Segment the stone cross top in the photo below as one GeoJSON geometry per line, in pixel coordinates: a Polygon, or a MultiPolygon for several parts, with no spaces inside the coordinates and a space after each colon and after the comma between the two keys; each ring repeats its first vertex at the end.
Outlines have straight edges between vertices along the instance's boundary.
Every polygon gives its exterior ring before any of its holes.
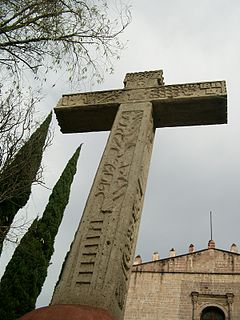
{"type": "Polygon", "coordinates": [[[62,133],[111,130],[81,221],[63,268],[60,280],[53,295],[52,304],[84,304],[94,307],[107,308],[118,320],[123,318],[126,297],[138,232],[155,130],[158,127],[214,124],[226,123],[226,89],[224,81],[172,85],[164,86],[162,70],[146,72],[132,73],[127,74],[124,81],[124,89],[98,92],[63,95],[55,109],[62,133]]]}

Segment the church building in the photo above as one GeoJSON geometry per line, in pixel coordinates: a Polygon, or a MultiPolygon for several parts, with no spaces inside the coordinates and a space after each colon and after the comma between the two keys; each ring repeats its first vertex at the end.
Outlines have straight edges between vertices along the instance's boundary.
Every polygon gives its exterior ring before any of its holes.
{"type": "Polygon", "coordinates": [[[136,257],[132,271],[129,288],[124,320],[240,320],[240,256],[236,245],[232,244],[230,251],[223,250],[215,248],[215,242],[211,239],[208,244],[208,248],[196,252],[193,245],[189,245],[189,253],[177,256],[174,248],[170,252],[170,257],[163,259],[159,259],[158,253],[154,253],[152,261],[143,263],[140,256],[136,257]]]}

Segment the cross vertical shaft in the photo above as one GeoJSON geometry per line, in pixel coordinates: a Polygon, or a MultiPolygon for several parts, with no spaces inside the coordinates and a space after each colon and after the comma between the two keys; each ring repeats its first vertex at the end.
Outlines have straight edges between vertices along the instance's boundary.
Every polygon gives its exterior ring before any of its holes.
{"type": "Polygon", "coordinates": [[[65,264],[60,283],[57,287],[52,300],[52,304],[69,303],[87,304],[108,309],[118,320],[123,318],[124,307],[130,272],[135,249],[147,178],[154,136],[154,130],[152,114],[152,104],[148,102],[141,103],[128,103],[120,105],[97,173],[84,211],[80,225],[65,264]]]}

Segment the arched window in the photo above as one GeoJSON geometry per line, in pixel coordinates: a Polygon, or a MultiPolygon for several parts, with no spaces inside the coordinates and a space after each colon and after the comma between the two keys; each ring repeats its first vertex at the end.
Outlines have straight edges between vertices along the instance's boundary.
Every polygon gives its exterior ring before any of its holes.
{"type": "Polygon", "coordinates": [[[208,306],[210,307],[206,307],[202,312],[201,316],[201,320],[225,320],[225,316],[223,311],[221,309],[214,306],[208,306]]]}

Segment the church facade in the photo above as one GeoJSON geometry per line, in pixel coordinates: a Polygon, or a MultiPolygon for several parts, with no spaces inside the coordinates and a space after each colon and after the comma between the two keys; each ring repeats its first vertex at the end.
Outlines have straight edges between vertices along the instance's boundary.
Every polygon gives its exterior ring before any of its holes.
{"type": "Polygon", "coordinates": [[[236,320],[240,319],[240,255],[235,244],[231,246],[230,251],[216,249],[214,241],[210,240],[207,249],[195,251],[193,245],[190,245],[188,253],[177,257],[173,248],[170,252],[170,257],[165,259],[159,259],[157,252],[153,256],[153,260],[142,264],[140,256],[136,257],[131,276],[126,307],[124,320],[214,320],[236,320]]]}

